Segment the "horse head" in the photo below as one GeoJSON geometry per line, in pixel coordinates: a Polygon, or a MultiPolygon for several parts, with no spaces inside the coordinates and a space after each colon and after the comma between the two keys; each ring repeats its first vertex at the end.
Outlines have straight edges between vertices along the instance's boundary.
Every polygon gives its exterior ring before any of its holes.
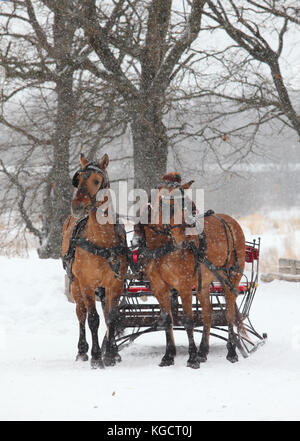
{"type": "Polygon", "coordinates": [[[77,218],[81,218],[87,215],[92,210],[96,208],[102,204],[96,201],[96,197],[98,192],[103,189],[109,188],[109,182],[108,175],[106,170],[109,163],[109,158],[107,154],[103,155],[100,161],[89,161],[82,153],[80,158],[81,168],[73,175],[72,183],[77,189],[76,193],[72,201],[72,215],[77,218]]]}
{"type": "MultiPolygon", "coordinates": [[[[190,181],[184,184],[181,183],[181,177],[179,173],[175,172],[171,172],[163,176],[162,183],[158,188],[157,198],[153,203],[153,209],[155,222],[162,225],[171,224],[169,225],[180,224],[184,224],[184,212],[187,205],[187,201],[189,201],[193,204],[185,195],[185,190],[190,188],[194,181],[190,181]]],[[[192,208],[194,212],[194,207],[192,207],[192,208]]]]}

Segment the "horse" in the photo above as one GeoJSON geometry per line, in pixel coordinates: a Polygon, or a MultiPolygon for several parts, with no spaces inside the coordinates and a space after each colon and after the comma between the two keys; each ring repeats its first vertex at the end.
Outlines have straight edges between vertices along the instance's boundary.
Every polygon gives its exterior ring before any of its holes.
{"type": "Polygon", "coordinates": [[[224,287],[226,302],[226,319],[228,324],[227,359],[233,363],[239,360],[236,351],[236,340],[234,329],[235,323],[241,332],[245,333],[244,327],[236,305],[236,299],[239,283],[243,273],[245,262],[245,238],[242,229],[236,220],[225,214],[215,214],[210,210],[204,217],[204,228],[202,234],[186,234],[188,225],[184,222],[178,224],[174,222],[177,215],[184,215],[184,191],[192,185],[193,181],[181,185],[181,175],[175,172],[171,172],[164,176],[162,185],[158,189],[158,194],[151,208],[148,204],[149,219],[152,211],[151,222],[147,224],[136,224],[135,233],[141,237],[141,260],[146,274],[150,282],[151,288],[160,305],[161,311],[158,326],[166,330],[166,351],[159,365],[164,366],[173,365],[176,351],[172,327],[172,315],[170,297],[170,289],[174,289],[180,294],[183,311],[183,324],[187,333],[189,345],[189,355],[187,366],[196,369],[200,367],[200,362],[206,362],[209,351],[209,338],[213,312],[210,300],[210,286],[213,280],[218,279],[224,287]],[[202,308],[203,328],[201,343],[198,349],[195,345],[193,327],[192,296],[192,289],[197,286],[196,293],[202,308]],[[170,212],[169,224],[164,224],[162,217],[162,208],[166,201],[164,197],[167,191],[170,196],[168,201],[170,212]],[[170,195],[174,190],[179,191],[179,199],[170,195]]]}
{"type": "Polygon", "coordinates": [[[92,338],[91,359],[91,368],[101,368],[105,366],[112,366],[121,360],[114,338],[118,317],[118,306],[124,285],[124,280],[128,265],[128,254],[125,229],[121,224],[109,223],[106,218],[108,210],[101,209],[101,205],[111,203],[109,197],[109,178],[107,172],[110,157],[106,154],[98,161],[90,161],[81,153],[80,161],[81,167],[75,174],[72,181],[77,190],[71,204],[71,214],[66,220],[63,227],[62,253],[64,266],[68,273],[71,283],[71,292],[76,304],[76,312],[79,323],[79,335],[77,360],[87,361],[89,347],[86,340],[85,325],[87,317],[92,338]],[[105,304],[104,315],[107,328],[107,336],[105,354],[103,360],[98,338],[98,330],[100,322],[99,315],[96,308],[95,293],[105,291],[105,304]],[[97,195],[101,189],[104,193],[104,199],[97,201],[97,195]]]}

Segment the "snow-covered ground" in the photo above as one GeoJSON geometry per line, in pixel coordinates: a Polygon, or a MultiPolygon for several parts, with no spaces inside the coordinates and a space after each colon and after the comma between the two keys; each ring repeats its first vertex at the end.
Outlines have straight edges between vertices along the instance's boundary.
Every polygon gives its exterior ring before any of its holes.
{"type": "MultiPolygon", "coordinates": [[[[160,368],[158,364],[163,354],[165,341],[163,332],[142,337],[121,352],[123,360],[119,365],[101,370],[92,370],[88,363],[74,361],[77,350],[78,326],[73,303],[68,303],[64,294],[64,273],[60,261],[43,261],[34,256],[25,259],[0,257],[1,274],[0,289],[0,420],[150,420],[300,420],[300,284],[275,281],[269,284],[260,283],[252,310],[252,320],[258,331],[268,333],[268,342],[246,360],[241,357],[239,363],[231,364],[226,359],[226,350],[224,342],[213,339],[208,360],[198,371],[186,368],[187,352],[187,338],[184,332],[175,333],[178,350],[175,366],[160,368]]],[[[102,319],[100,339],[105,331],[102,319]]],[[[197,344],[201,337],[197,334],[197,344]]]]}

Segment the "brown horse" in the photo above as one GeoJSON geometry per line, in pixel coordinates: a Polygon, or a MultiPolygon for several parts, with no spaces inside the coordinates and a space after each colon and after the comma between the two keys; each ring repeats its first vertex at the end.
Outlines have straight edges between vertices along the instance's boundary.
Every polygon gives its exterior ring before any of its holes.
{"type": "Polygon", "coordinates": [[[121,226],[109,223],[99,222],[99,216],[105,217],[107,213],[103,209],[100,213],[100,204],[108,201],[109,178],[106,170],[109,162],[109,156],[105,154],[99,162],[90,162],[81,154],[81,169],[75,174],[72,184],[78,188],[72,202],[72,216],[68,217],[63,227],[62,255],[71,279],[71,291],[76,304],[76,311],[79,322],[79,336],[77,360],[87,360],[88,344],[86,340],[85,329],[86,316],[88,319],[88,324],[92,335],[91,364],[92,368],[104,368],[101,351],[98,340],[99,316],[96,309],[95,292],[100,287],[105,288],[105,319],[107,327],[107,340],[104,361],[105,365],[113,365],[120,359],[115,342],[114,337],[118,313],[118,306],[124,283],[124,278],[127,271],[127,250],[126,237],[124,229],[120,230],[121,226]],[[100,189],[107,193],[102,202],[95,200],[100,189]]]}
{"type": "Polygon", "coordinates": [[[170,298],[170,289],[175,287],[181,298],[184,317],[183,324],[187,333],[189,344],[189,358],[186,365],[193,368],[199,368],[200,362],[206,361],[209,350],[209,338],[213,312],[210,300],[210,285],[213,280],[219,279],[224,286],[226,301],[226,317],[228,324],[227,360],[235,363],[238,359],[236,352],[236,342],[233,326],[237,323],[241,331],[243,326],[238,314],[235,303],[239,284],[245,264],[245,239],[242,229],[234,219],[224,214],[211,214],[204,217],[204,234],[190,235],[186,234],[187,223],[175,224],[175,218],[184,211],[183,206],[184,190],[189,188],[193,181],[181,186],[181,177],[176,172],[164,176],[163,183],[159,188],[157,199],[152,204],[152,224],[136,226],[136,233],[144,235],[145,244],[144,261],[145,270],[153,291],[161,307],[161,313],[159,324],[166,330],[166,352],[159,366],[173,365],[176,352],[172,328],[172,316],[170,298]],[[201,304],[204,324],[202,338],[198,352],[194,341],[193,330],[192,291],[193,286],[198,287],[197,296],[201,304]],[[169,194],[176,189],[180,192],[180,198],[170,197],[168,202],[171,214],[169,225],[163,224],[162,219],[162,207],[166,202],[164,197],[166,190],[169,194]]]}

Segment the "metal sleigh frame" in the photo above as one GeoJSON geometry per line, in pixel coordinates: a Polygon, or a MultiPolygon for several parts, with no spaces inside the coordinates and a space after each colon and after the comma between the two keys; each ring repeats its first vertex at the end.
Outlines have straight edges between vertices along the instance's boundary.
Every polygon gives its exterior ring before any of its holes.
{"type": "MultiPolygon", "coordinates": [[[[125,284],[119,307],[120,314],[116,334],[116,342],[119,350],[130,344],[141,335],[162,330],[157,324],[160,312],[159,304],[151,291],[149,282],[141,280],[131,280],[127,279],[125,284]]],[[[242,318],[248,337],[241,334],[236,329],[235,334],[237,346],[243,357],[247,357],[267,340],[267,333],[260,335],[255,329],[250,319],[250,310],[257,290],[259,269],[260,239],[246,242],[246,260],[247,272],[243,276],[239,286],[240,294],[237,299],[237,306],[242,318]]],[[[210,289],[210,296],[213,309],[212,327],[210,335],[227,341],[228,328],[225,313],[225,299],[222,285],[218,282],[212,282],[210,289]]],[[[185,330],[182,320],[183,316],[181,303],[177,291],[171,290],[171,302],[174,330],[185,330]]],[[[202,310],[194,289],[193,297],[194,331],[202,333],[202,310]]],[[[103,309],[105,305],[105,295],[99,294],[103,309]]],[[[104,350],[106,336],[102,344],[104,350]]]]}

